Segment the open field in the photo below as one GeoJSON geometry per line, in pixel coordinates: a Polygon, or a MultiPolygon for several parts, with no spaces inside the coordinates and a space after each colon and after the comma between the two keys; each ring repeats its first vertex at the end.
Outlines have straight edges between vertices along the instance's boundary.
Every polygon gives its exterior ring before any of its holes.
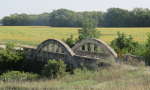
{"type": "MultiPolygon", "coordinates": [[[[68,37],[72,34],[76,37],[78,36],[78,32],[76,31],[80,28],[59,28],[43,26],[0,26],[0,42],[9,42],[11,41],[16,42],[21,44],[36,45],[45,40],[49,38],[62,39],[64,39],[68,37]]],[[[102,36],[100,38],[108,43],[115,38],[118,31],[123,32],[127,34],[129,34],[133,36],[136,41],[143,43],[146,39],[146,34],[150,32],[150,28],[98,28],[99,31],[100,29],[102,36]]]]}

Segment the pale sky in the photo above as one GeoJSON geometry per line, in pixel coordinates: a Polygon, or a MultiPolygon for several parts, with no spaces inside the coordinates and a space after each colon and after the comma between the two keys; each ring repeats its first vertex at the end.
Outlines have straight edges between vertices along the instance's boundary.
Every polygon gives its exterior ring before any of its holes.
{"type": "Polygon", "coordinates": [[[108,8],[115,7],[126,9],[128,9],[130,10],[137,7],[144,8],[150,8],[150,0],[0,0],[0,18],[10,15],[10,14],[19,13],[37,14],[45,12],[50,12],[57,9],[64,8],[76,11],[98,11],[96,10],[102,11],[106,11],[108,8]]]}

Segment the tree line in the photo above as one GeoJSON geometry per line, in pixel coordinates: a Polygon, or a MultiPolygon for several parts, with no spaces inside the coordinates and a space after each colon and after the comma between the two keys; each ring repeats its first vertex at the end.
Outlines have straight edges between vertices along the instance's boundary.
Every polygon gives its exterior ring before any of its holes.
{"type": "Polygon", "coordinates": [[[23,26],[30,25],[44,26],[61,27],[81,27],[83,22],[85,18],[91,18],[96,23],[97,27],[149,27],[150,25],[150,10],[146,8],[136,8],[132,10],[128,10],[119,8],[109,8],[106,12],[98,11],[92,11],[76,12],[71,10],[65,9],[61,9],[55,10],[50,13],[45,13],[37,15],[19,14],[15,14],[8,16],[4,17],[1,21],[4,26],[23,26]]]}

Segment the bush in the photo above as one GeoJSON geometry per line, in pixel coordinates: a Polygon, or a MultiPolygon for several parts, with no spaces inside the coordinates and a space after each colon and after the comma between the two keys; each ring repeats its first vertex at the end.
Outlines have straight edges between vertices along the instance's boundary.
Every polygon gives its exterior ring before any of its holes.
{"type": "Polygon", "coordinates": [[[128,53],[133,54],[136,50],[139,45],[137,42],[133,41],[133,39],[131,35],[127,36],[126,34],[118,32],[117,35],[118,37],[114,40],[111,42],[111,45],[115,50],[118,54],[118,56],[122,57],[122,55],[128,53]]]}
{"type": "Polygon", "coordinates": [[[12,44],[7,44],[6,49],[0,50],[0,73],[3,72],[7,71],[8,70],[20,70],[22,67],[22,63],[24,59],[24,55],[22,51],[20,50],[14,50],[14,45],[12,44]]]}
{"type": "Polygon", "coordinates": [[[78,40],[73,38],[73,35],[69,35],[71,36],[65,40],[63,40],[64,42],[72,48],[76,43],[78,40]]]}
{"type": "Polygon", "coordinates": [[[134,55],[139,56],[143,56],[145,52],[145,44],[139,44],[136,49],[135,52],[131,53],[134,55]]]}
{"type": "Polygon", "coordinates": [[[31,73],[26,73],[28,72],[24,73],[26,72],[15,71],[12,71],[4,73],[0,76],[0,80],[7,81],[23,81],[30,80],[34,80],[39,78],[39,75],[31,73]]]}
{"type": "Polygon", "coordinates": [[[150,65],[150,32],[147,37],[148,37],[145,47],[145,51],[143,57],[144,55],[145,63],[148,65],[150,65]]]}
{"type": "Polygon", "coordinates": [[[66,66],[62,60],[49,60],[47,64],[45,65],[43,70],[42,71],[43,76],[45,76],[52,79],[53,78],[61,77],[65,74],[66,68],[66,66]]]}

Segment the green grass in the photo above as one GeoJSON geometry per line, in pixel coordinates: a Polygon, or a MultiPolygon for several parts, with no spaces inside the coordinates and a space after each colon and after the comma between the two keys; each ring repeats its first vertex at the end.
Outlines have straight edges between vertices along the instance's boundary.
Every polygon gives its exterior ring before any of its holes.
{"type": "MultiPolygon", "coordinates": [[[[15,42],[21,44],[36,45],[45,40],[51,38],[58,39],[63,40],[61,39],[66,39],[68,37],[72,34],[73,34],[75,38],[78,36],[78,29],[80,28],[59,28],[55,27],[39,26],[0,26],[0,42],[15,42]]],[[[150,33],[150,28],[98,28],[99,31],[100,29],[102,36],[101,35],[100,39],[105,41],[108,43],[109,43],[115,38],[118,31],[123,32],[127,34],[128,34],[132,35],[135,40],[141,43],[145,42],[147,33],[150,33]]]]}
{"type": "Polygon", "coordinates": [[[127,65],[115,65],[109,68],[101,69],[100,71],[96,72],[86,71],[82,71],[80,70],[76,71],[75,75],[69,75],[69,74],[62,78],[53,80],[48,80],[30,81],[18,82],[0,82],[0,89],[7,90],[7,89],[10,90],[34,90],[32,89],[41,90],[150,90],[150,75],[149,68],[147,67],[135,67],[127,65]]]}

